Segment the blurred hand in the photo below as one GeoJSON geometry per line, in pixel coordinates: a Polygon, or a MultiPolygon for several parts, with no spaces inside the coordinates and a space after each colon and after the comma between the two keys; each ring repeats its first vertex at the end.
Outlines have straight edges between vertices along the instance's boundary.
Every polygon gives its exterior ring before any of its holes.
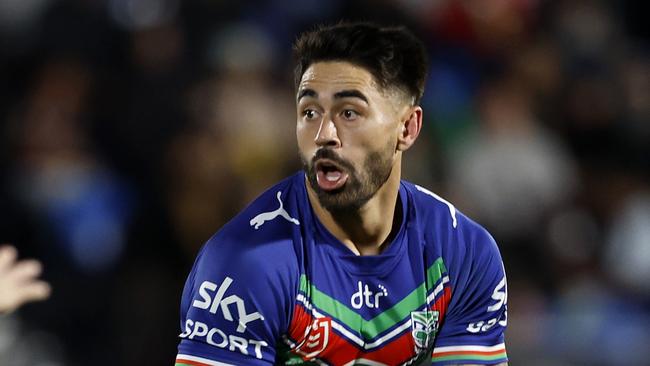
{"type": "Polygon", "coordinates": [[[12,246],[4,246],[0,248],[0,314],[8,313],[16,309],[25,303],[33,301],[43,300],[49,297],[51,290],[50,286],[47,282],[37,279],[42,270],[42,266],[40,262],[36,260],[23,260],[17,261],[17,250],[12,246]]]}

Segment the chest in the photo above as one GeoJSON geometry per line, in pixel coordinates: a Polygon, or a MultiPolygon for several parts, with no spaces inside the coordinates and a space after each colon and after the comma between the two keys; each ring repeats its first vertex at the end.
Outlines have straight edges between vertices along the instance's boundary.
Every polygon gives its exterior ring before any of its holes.
{"type": "Polygon", "coordinates": [[[398,254],[364,258],[335,255],[326,247],[315,247],[305,262],[304,274],[302,274],[289,329],[285,337],[284,361],[280,363],[303,365],[315,362],[336,365],[364,364],[373,365],[391,365],[429,363],[434,339],[448,302],[443,301],[445,285],[439,286],[447,275],[441,258],[433,259],[416,246],[406,243],[398,254]]]}

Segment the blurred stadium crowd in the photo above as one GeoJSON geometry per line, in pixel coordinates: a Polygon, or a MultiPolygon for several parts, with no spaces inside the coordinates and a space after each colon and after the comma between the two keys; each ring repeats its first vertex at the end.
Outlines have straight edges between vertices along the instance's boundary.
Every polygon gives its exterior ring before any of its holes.
{"type": "Polygon", "coordinates": [[[425,129],[414,149],[405,154],[405,177],[438,192],[490,230],[500,244],[509,279],[508,351],[513,365],[647,365],[650,361],[650,74],[647,19],[641,1],[441,0],[222,1],[218,0],[2,0],[0,10],[0,241],[14,243],[23,256],[41,259],[54,292],[48,302],[28,305],[13,316],[0,318],[0,364],[16,366],[103,365],[172,365],[177,345],[180,291],[198,248],[218,228],[268,186],[299,168],[295,143],[291,43],[298,33],[318,23],[359,19],[406,25],[426,41],[430,54],[430,75],[424,100],[425,129]]]}

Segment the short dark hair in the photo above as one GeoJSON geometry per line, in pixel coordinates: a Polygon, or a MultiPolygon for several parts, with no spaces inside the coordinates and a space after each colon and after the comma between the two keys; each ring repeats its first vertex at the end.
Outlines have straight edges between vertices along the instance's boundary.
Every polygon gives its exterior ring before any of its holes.
{"type": "Polygon", "coordinates": [[[369,23],[339,23],[335,25],[320,26],[313,30],[300,35],[294,44],[293,51],[296,59],[295,76],[295,85],[298,86],[304,73],[311,64],[321,61],[345,61],[362,67],[369,71],[382,89],[397,88],[413,98],[415,104],[419,104],[421,98],[423,94],[427,70],[427,58],[424,46],[421,41],[403,26],[393,27],[382,27],[369,23]]]}

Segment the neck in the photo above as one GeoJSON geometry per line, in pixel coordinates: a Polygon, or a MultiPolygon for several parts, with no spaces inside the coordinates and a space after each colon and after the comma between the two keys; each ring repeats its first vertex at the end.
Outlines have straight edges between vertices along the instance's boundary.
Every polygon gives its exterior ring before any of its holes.
{"type": "Polygon", "coordinates": [[[398,160],[394,165],[388,179],[371,199],[359,209],[341,212],[331,212],[322,207],[316,194],[308,183],[306,184],[309,199],[316,215],[321,222],[332,234],[357,255],[375,255],[381,253],[391,241],[399,228],[401,219],[401,206],[397,202],[400,180],[400,161],[398,160]]]}

